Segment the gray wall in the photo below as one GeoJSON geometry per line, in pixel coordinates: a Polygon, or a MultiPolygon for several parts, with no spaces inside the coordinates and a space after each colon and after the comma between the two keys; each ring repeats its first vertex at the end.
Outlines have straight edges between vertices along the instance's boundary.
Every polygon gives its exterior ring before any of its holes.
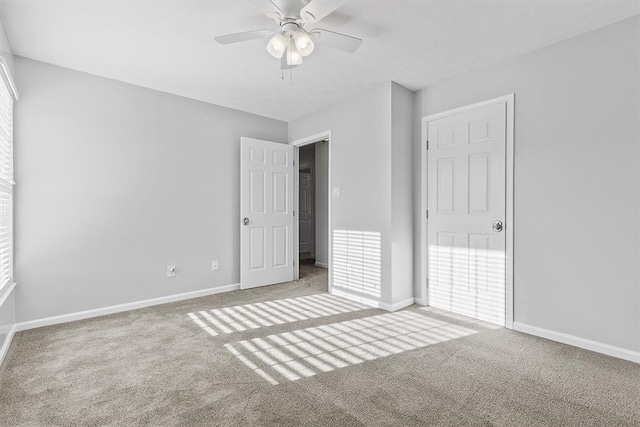
{"type": "MultiPolygon", "coordinates": [[[[640,16],[622,22],[420,91],[416,98],[415,125],[419,127],[420,117],[515,92],[515,320],[525,324],[640,352],[640,207],[639,203],[640,137],[640,16]]],[[[420,183],[420,138],[415,138],[414,151],[416,240],[421,233],[419,221],[420,183]]],[[[415,278],[419,277],[420,245],[415,241],[415,278]]],[[[416,282],[416,296],[421,291],[416,282]]]]}
{"type": "MultiPolygon", "coordinates": [[[[389,161],[391,152],[391,95],[390,84],[384,84],[367,92],[293,121],[289,123],[289,140],[293,141],[326,131],[331,130],[331,161],[332,187],[341,187],[341,198],[332,198],[332,233],[337,230],[380,233],[382,241],[380,261],[381,265],[381,283],[390,283],[391,275],[391,244],[390,240],[391,210],[391,162],[389,161]]],[[[383,294],[379,300],[390,302],[390,289],[385,289],[388,294],[383,294]]],[[[364,296],[351,289],[353,296],[364,296]]]]}
{"type": "MultiPolygon", "coordinates": [[[[372,90],[314,113],[295,120],[289,123],[289,140],[293,141],[331,129],[331,161],[332,187],[341,187],[341,198],[332,198],[332,232],[341,231],[379,233],[381,241],[379,258],[381,294],[376,298],[358,292],[357,287],[349,284],[348,288],[338,289],[355,297],[371,299],[388,307],[405,295],[412,296],[411,259],[411,179],[412,93],[390,81],[372,90]],[[394,213],[399,221],[406,220],[401,234],[395,235],[399,228],[391,227],[394,213]],[[392,266],[398,265],[398,277],[404,274],[403,280],[392,280],[392,266]],[[393,193],[394,178],[397,186],[407,186],[405,191],[393,193]],[[404,258],[391,256],[393,251],[409,255],[404,258]],[[394,113],[405,118],[394,123],[394,113]]],[[[373,262],[366,261],[374,270],[373,262]]]]}
{"type": "Polygon", "coordinates": [[[199,102],[22,58],[16,58],[16,79],[21,92],[21,100],[16,109],[16,237],[17,317],[22,321],[231,284],[239,283],[239,169],[241,136],[287,142],[287,123],[199,102]],[[166,279],[166,266],[177,265],[177,277],[166,279]],[[220,271],[212,272],[210,262],[219,259],[220,271]]]}
{"type": "Polygon", "coordinates": [[[9,66],[10,71],[13,72],[14,70],[14,56],[13,51],[8,38],[3,24],[0,16],[0,55],[5,57],[9,66]]]}
{"type": "Polygon", "coordinates": [[[392,277],[393,289],[392,300],[394,304],[414,297],[413,292],[413,229],[412,225],[413,217],[412,207],[413,199],[413,183],[412,148],[413,134],[412,130],[414,93],[396,83],[392,83],[392,108],[391,112],[392,128],[392,151],[391,155],[392,169],[392,198],[391,202],[392,216],[392,277]]]}

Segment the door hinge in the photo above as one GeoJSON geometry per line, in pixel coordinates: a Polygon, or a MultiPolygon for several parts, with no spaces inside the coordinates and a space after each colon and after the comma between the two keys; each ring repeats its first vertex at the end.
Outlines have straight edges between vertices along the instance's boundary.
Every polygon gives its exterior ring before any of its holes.
{"type": "Polygon", "coordinates": [[[429,217],[429,212],[430,211],[426,210],[426,219],[430,218],[429,217]]]}
{"type": "Polygon", "coordinates": [[[426,149],[429,150],[429,142],[427,139],[426,144],[426,149]]]}
{"type": "Polygon", "coordinates": [[[428,288],[429,284],[429,280],[427,277],[426,281],[426,285],[428,288]]]}
{"type": "Polygon", "coordinates": [[[295,258],[293,261],[293,266],[295,266],[296,265],[295,258]]]}
{"type": "Polygon", "coordinates": [[[293,165],[295,168],[295,160],[293,160],[293,165]]]}
{"type": "Polygon", "coordinates": [[[293,210],[293,215],[295,218],[295,210],[293,210]]]}

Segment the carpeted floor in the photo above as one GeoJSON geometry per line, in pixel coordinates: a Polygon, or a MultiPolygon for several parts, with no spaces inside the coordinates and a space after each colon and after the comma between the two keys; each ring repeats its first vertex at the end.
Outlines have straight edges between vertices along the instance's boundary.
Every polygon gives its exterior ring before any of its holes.
{"type": "Polygon", "coordinates": [[[204,425],[370,426],[495,426],[640,426],[640,365],[567,346],[435,310],[416,306],[394,313],[366,308],[326,294],[326,271],[302,264],[302,278],[298,282],[207,297],[88,320],[21,332],[16,336],[0,373],[0,425],[85,426],[115,425],[192,426],[204,425]]]}

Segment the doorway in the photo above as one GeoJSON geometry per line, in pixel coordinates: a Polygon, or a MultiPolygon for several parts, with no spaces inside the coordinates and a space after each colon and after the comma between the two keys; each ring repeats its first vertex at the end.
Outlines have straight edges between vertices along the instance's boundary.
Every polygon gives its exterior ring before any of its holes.
{"type": "Polygon", "coordinates": [[[315,171],[315,160],[316,142],[299,148],[298,199],[298,225],[299,235],[298,248],[300,263],[302,265],[315,265],[316,255],[316,249],[315,245],[316,235],[315,219],[316,213],[315,207],[316,203],[315,197],[316,191],[315,186],[316,182],[315,171]]]}
{"type": "Polygon", "coordinates": [[[330,232],[331,214],[329,193],[330,183],[330,131],[293,142],[296,158],[294,175],[296,179],[294,191],[296,214],[296,220],[294,224],[295,235],[294,239],[297,244],[297,258],[294,273],[296,280],[306,280],[311,277],[320,278],[326,283],[327,291],[330,291],[330,257],[331,253],[330,232]]]}
{"type": "Polygon", "coordinates": [[[421,237],[422,291],[428,305],[512,328],[513,324],[513,140],[514,96],[511,95],[429,116],[423,118],[422,195],[423,216],[421,237]]]}

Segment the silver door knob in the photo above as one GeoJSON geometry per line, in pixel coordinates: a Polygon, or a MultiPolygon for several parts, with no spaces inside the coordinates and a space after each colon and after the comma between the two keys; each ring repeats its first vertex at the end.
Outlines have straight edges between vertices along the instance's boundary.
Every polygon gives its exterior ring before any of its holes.
{"type": "Polygon", "coordinates": [[[249,225],[249,221],[250,222],[248,217],[244,217],[243,221],[243,225],[245,225],[245,226],[249,225]]]}
{"type": "Polygon", "coordinates": [[[503,225],[502,221],[498,220],[494,220],[492,224],[492,228],[494,232],[501,232],[503,229],[503,225]]]}

